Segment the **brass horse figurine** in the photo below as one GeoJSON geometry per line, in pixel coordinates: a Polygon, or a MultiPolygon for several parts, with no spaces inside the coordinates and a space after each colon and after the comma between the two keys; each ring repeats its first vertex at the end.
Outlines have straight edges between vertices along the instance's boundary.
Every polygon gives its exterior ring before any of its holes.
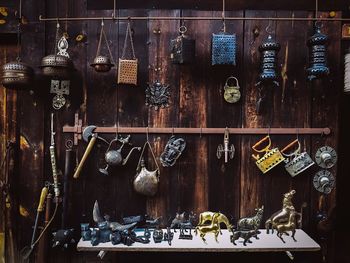
{"type": "Polygon", "coordinates": [[[200,233],[201,238],[205,241],[204,235],[209,232],[214,232],[215,234],[215,240],[218,241],[217,238],[218,233],[222,234],[220,224],[224,224],[228,230],[232,232],[233,227],[230,223],[228,219],[224,214],[216,212],[212,212],[208,211],[209,212],[204,212],[200,214],[199,218],[199,222],[195,230],[196,235],[198,230],[200,233]],[[211,223],[208,225],[207,221],[211,223]]]}
{"type": "Polygon", "coordinates": [[[286,232],[291,231],[293,240],[296,241],[295,237],[294,237],[296,230],[297,225],[296,216],[299,216],[301,219],[302,213],[297,212],[294,207],[292,201],[293,196],[296,192],[294,189],[289,192],[284,194],[283,203],[282,209],[273,214],[265,223],[266,232],[269,233],[269,229],[271,228],[273,234],[275,228],[277,231],[277,236],[284,242],[285,242],[282,237],[283,234],[290,235],[286,232]]]}

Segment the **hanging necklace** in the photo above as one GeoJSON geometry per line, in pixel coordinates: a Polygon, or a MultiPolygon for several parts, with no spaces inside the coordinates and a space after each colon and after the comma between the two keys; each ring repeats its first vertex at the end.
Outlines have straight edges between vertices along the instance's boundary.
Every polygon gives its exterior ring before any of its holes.
{"type": "Polygon", "coordinates": [[[160,29],[156,29],[152,32],[157,35],[157,47],[156,64],[156,68],[155,66],[154,70],[156,73],[156,80],[152,83],[148,84],[145,92],[146,94],[146,102],[145,104],[151,108],[153,107],[155,110],[159,110],[159,108],[164,108],[169,106],[170,92],[169,87],[170,89],[170,86],[166,84],[161,83],[159,79],[160,79],[160,65],[159,61],[160,53],[159,47],[160,43],[160,33],[161,33],[160,29]]]}

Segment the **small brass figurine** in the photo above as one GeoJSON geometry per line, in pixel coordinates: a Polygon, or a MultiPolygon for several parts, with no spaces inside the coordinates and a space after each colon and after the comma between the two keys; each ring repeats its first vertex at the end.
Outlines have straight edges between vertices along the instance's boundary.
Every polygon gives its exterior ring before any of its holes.
{"type": "Polygon", "coordinates": [[[200,236],[204,242],[206,241],[204,237],[207,233],[214,233],[215,235],[215,240],[218,242],[217,238],[219,233],[222,234],[220,226],[221,223],[225,224],[227,229],[232,232],[233,227],[230,223],[228,219],[224,214],[216,212],[212,212],[208,211],[200,214],[199,218],[199,222],[195,229],[195,232],[197,236],[197,231],[200,232],[200,236]]]}
{"type": "Polygon", "coordinates": [[[291,231],[292,233],[291,237],[296,241],[295,236],[296,229],[297,223],[301,224],[302,213],[298,213],[295,209],[292,202],[293,197],[296,192],[294,189],[289,192],[284,194],[283,202],[282,200],[283,205],[282,209],[273,214],[270,218],[266,221],[265,226],[267,234],[269,233],[269,229],[272,228],[272,234],[275,228],[277,231],[277,236],[281,239],[284,244],[285,242],[282,237],[283,234],[290,235],[286,232],[291,231]],[[296,216],[300,216],[300,220],[296,221],[296,216]]]}
{"type": "Polygon", "coordinates": [[[174,232],[176,232],[176,229],[180,229],[180,232],[179,239],[183,239],[190,240],[193,238],[191,231],[194,227],[194,221],[197,215],[192,212],[189,213],[188,218],[187,220],[185,217],[185,212],[184,212],[181,214],[177,213],[171,224],[170,229],[174,229],[174,232]]]}

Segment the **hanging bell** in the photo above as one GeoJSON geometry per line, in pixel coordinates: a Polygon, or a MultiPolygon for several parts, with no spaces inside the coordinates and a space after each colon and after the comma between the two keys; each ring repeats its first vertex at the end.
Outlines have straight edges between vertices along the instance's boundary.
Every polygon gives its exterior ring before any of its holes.
{"type": "Polygon", "coordinates": [[[96,55],[92,64],[89,65],[94,68],[96,72],[109,72],[114,65],[111,61],[113,60],[112,54],[110,49],[106,35],[104,29],[104,23],[102,20],[101,24],[101,28],[99,41],[97,50],[96,55]],[[104,39],[109,52],[110,57],[102,55],[100,53],[102,41],[102,36],[104,39]]]}
{"type": "Polygon", "coordinates": [[[327,58],[326,45],[328,41],[328,37],[321,33],[321,26],[316,23],[315,26],[315,33],[312,37],[308,39],[307,45],[309,46],[309,50],[310,54],[309,59],[309,68],[307,68],[308,80],[311,81],[328,75],[330,71],[327,65],[327,58]]]}
{"type": "Polygon", "coordinates": [[[4,87],[17,89],[18,88],[23,88],[29,85],[33,79],[34,73],[33,69],[28,65],[24,63],[22,63],[19,58],[17,61],[13,61],[5,64],[2,67],[1,78],[1,82],[4,87]]]}
{"type": "Polygon", "coordinates": [[[280,44],[273,39],[271,35],[269,35],[266,41],[262,43],[259,47],[259,51],[261,52],[261,73],[259,74],[258,81],[255,86],[259,86],[267,82],[271,82],[277,86],[279,86],[279,84],[277,80],[278,79],[277,68],[277,56],[278,52],[280,49],[280,44]]]}

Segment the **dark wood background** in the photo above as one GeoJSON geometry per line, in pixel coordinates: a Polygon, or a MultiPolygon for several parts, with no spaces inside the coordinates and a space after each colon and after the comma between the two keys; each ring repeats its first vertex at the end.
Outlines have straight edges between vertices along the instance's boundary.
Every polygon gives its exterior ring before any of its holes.
{"type": "MultiPolygon", "coordinates": [[[[279,56],[279,69],[286,68],[285,99],[282,103],[282,86],[274,90],[266,113],[258,116],[255,109],[257,90],[254,85],[258,76],[260,59],[258,47],[267,37],[266,28],[270,21],[241,21],[227,22],[227,32],[237,33],[237,67],[211,67],[210,62],[211,34],[221,30],[221,21],[185,21],[190,36],[196,40],[196,62],[192,65],[172,65],[169,60],[169,41],[176,37],[180,21],[132,21],[136,53],[140,63],[137,87],[116,84],[115,70],[105,74],[96,73],[89,65],[95,56],[99,37],[100,23],[96,21],[60,23],[62,28],[66,28],[69,35],[69,52],[77,70],[72,85],[69,107],[55,113],[58,166],[63,170],[66,139],[72,139],[71,135],[62,133],[62,125],[74,125],[74,114],[78,113],[84,124],[93,124],[99,126],[200,127],[331,127],[331,136],[300,136],[304,148],[313,157],[318,148],[326,144],[339,149],[338,133],[340,122],[339,110],[342,79],[341,22],[324,23],[323,31],[331,38],[328,53],[331,74],[328,80],[318,81],[311,84],[306,81],[305,74],[308,59],[307,38],[312,35],[312,22],[271,22],[276,38],[281,45],[279,56]],[[152,32],[156,27],[161,29],[160,49],[161,67],[161,81],[171,85],[171,106],[158,112],[144,106],[146,82],[153,80],[148,68],[155,64],[156,48],[156,38],[152,32]],[[223,99],[223,84],[230,75],[236,76],[240,82],[242,97],[238,104],[227,104],[223,99]],[[82,44],[75,41],[75,36],[81,33],[88,37],[82,44]],[[254,39],[253,32],[255,28],[259,28],[259,36],[254,39]]],[[[155,198],[145,198],[134,193],[132,186],[138,155],[133,155],[126,167],[116,169],[106,178],[98,172],[106,147],[95,147],[78,181],[70,178],[68,225],[80,231],[79,222],[92,222],[92,209],[94,201],[98,200],[102,211],[118,221],[122,216],[147,213],[152,216],[163,216],[165,221],[182,211],[199,213],[207,210],[220,211],[236,220],[241,217],[251,215],[257,206],[265,205],[264,220],[281,207],[282,194],[294,188],[297,192],[294,202],[298,210],[304,201],[308,204],[303,220],[303,228],[316,239],[315,223],[319,194],[312,186],[313,175],[320,169],[316,166],[295,178],[291,178],[281,165],[264,176],[260,173],[251,156],[251,147],[261,136],[231,136],[230,141],[236,148],[235,158],[227,164],[216,158],[216,146],[223,141],[223,136],[185,135],[187,149],[173,168],[161,168],[160,189],[155,198]]],[[[14,223],[18,250],[29,244],[40,190],[46,180],[52,181],[49,155],[51,98],[48,85],[38,77],[31,91],[14,91],[0,88],[0,105],[2,110],[0,118],[1,156],[4,156],[6,143],[10,138],[17,141],[19,151],[14,160],[14,167],[10,170],[14,199],[15,212],[14,223]]],[[[86,1],[62,1],[58,8],[50,1],[24,1],[24,14],[28,22],[23,26],[22,43],[22,59],[38,70],[41,58],[53,51],[55,23],[38,22],[39,13],[48,16],[111,16],[111,10],[88,10],[86,1]]],[[[218,255],[178,254],[160,254],[144,253],[137,255],[126,253],[120,255],[109,253],[103,261],[112,262],[118,259],[122,260],[137,261],[145,258],[172,261],[185,261],[210,258],[216,260],[218,255]]],[[[221,11],[138,9],[118,10],[119,16],[221,16],[221,11]]],[[[269,10],[246,10],[228,11],[226,16],[257,17],[313,17],[313,11],[276,11],[272,5],[269,10]]],[[[105,21],[105,26],[115,60],[120,57],[126,29],[126,22],[105,21]]],[[[98,262],[94,253],[63,252],[58,250],[50,250],[50,262],[98,262]]],[[[283,253],[221,254],[222,259],[289,261],[283,253]]],[[[15,39],[1,36],[1,65],[16,57],[15,39]]],[[[170,135],[150,135],[151,144],[159,157],[170,135]]],[[[320,253],[296,253],[296,260],[302,262],[319,262],[320,253]]],[[[284,147],[297,136],[272,135],[273,146],[284,147]]],[[[335,262],[336,255],[334,236],[329,241],[329,262],[335,262]]],[[[329,212],[336,205],[336,188],[326,199],[329,212]]],[[[132,144],[142,146],[147,135],[132,135],[132,144]]],[[[76,156],[80,159],[86,147],[86,143],[80,141],[76,156]]],[[[61,217],[57,216],[52,229],[60,228],[61,217]]],[[[336,176],[337,166],[330,170],[336,176]]],[[[102,135],[109,140],[114,135],[102,135]]],[[[328,16],[329,12],[323,12],[321,16],[328,16]]]]}

